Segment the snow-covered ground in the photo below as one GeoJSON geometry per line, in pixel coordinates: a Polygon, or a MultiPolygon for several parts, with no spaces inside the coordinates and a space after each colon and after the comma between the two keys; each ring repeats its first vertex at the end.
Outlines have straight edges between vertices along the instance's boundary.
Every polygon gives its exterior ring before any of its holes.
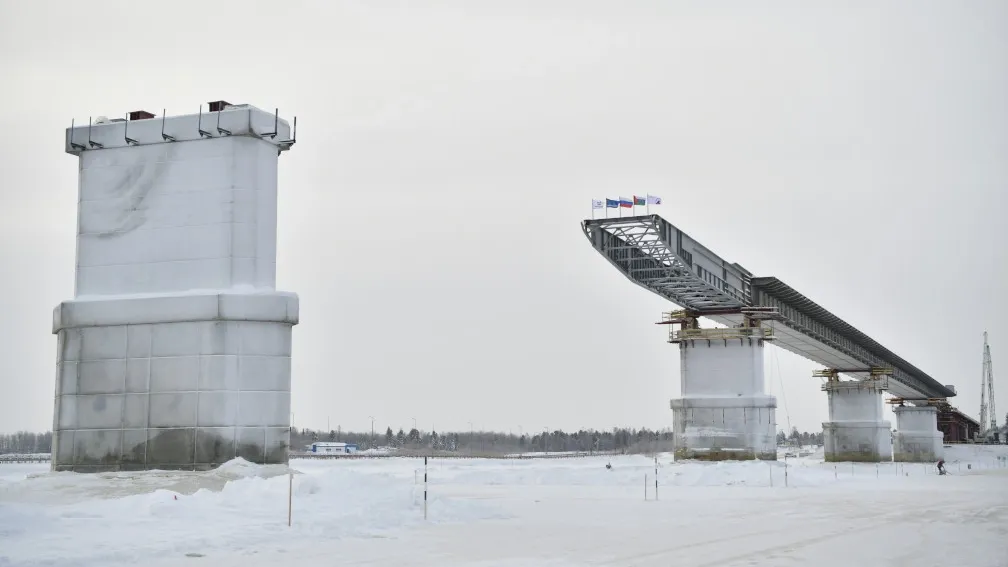
{"type": "Polygon", "coordinates": [[[932,464],[823,464],[821,454],[773,463],[673,463],[669,455],[659,455],[659,500],[654,500],[654,458],[635,456],[532,460],[432,460],[429,467],[428,520],[423,519],[423,459],[294,460],[292,527],[287,526],[289,478],[284,467],[260,467],[237,460],[209,473],[160,472],[100,474],[50,473],[46,464],[0,464],[0,565],[206,565],[216,567],[274,565],[399,565],[505,567],[545,567],[645,565],[809,565],[1006,566],[1008,558],[1008,447],[956,447],[947,449],[948,476],[938,477],[932,464]]]}

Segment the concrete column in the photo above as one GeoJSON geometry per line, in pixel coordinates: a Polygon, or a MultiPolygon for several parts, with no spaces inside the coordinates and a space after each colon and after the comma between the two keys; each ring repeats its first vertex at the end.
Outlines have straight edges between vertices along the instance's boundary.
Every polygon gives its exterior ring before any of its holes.
{"type": "Polygon", "coordinates": [[[130,121],[108,122],[66,130],[66,151],[79,157],[79,196],[75,296],[54,308],[53,329],[58,345],[52,467],[57,470],[207,469],[239,456],[257,463],[286,463],[288,457],[292,326],[298,322],[298,296],[275,290],[277,173],[278,154],[289,147],[290,130],[286,122],[248,105],[211,113],[130,121]]]}
{"type": "Polygon", "coordinates": [[[747,338],[715,339],[682,340],[679,344],[680,350],[682,398],[671,400],[677,457],[710,460],[744,460],[753,459],[776,460],[776,444],[775,397],[766,395],[763,370],[764,341],[747,338]]]}
{"type": "Polygon", "coordinates": [[[894,460],[905,462],[934,462],[943,456],[943,433],[937,429],[937,408],[930,406],[895,406],[893,410],[897,419],[897,429],[894,435],[894,460]]]}
{"type": "Polygon", "coordinates": [[[823,423],[824,457],[827,462],[847,461],[876,462],[892,460],[892,450],[890,422],[883,420],[883,388],[875,381],[843,381],[831,380],[824,385],[822,389],[827,392],[829,409],[829,421],[823,423]]]}

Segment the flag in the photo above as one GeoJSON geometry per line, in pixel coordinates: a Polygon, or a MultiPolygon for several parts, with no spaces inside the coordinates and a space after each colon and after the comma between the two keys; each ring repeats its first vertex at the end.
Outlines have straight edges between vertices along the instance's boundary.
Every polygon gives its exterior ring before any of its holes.
{"type": "Polygon", "coordinates": [[[633,197],[633,202],[634,206],[645,206],[646,204],[646,199],[643,197],[639,197],[635,195],[633,197]]]}
{"type": "Polygon", "coordinates": [[[633,206],[633,201],[629,199],[624,197],[620,197],[619,202],[619,206],[621,207],[628,208],[632,208],[633,206]]]}
{"type": "Polygon", "coordinates": [[[609,199],[607,197],[606,202],[606,207],[609,208],[618,208],[619,206],[619,200],[609,199]]]}
{"type": "Polygon", "coordinates": [[[599,209],[603,209],[603,204],[602,200],[594,199],[592,199],[592,209],[594,210],[599,209]]]}
{"type": "Polygon", "coordinates": [[[647,204],[661,205],[662,201],[661,197],[649,195],[647,197],[647,204]]]}

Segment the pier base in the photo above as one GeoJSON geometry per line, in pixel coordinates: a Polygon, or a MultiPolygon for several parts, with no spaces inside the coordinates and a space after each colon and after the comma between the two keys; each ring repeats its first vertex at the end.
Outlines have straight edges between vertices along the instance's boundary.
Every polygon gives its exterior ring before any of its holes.
{"type": "Polygon", "coordinates": [[[848,381],[830,380],[822,387],[828,396],[830,422],[823,422],[824,459],[828,462],[876,462],[892,460],[891,424],[883,419],[883,387],[875,381],[848,381]]]}
{"type": "Polygon", "coordinates": [[[943,453],[943,433],[937,429],[937,408],[930,406],[895,406],[893,410],[897,418],[897,429],[894,436],[894,460],[902,462],[934,462],[941,458],[943,453]]]}
{"type": "Polygon", "coordinates": [[[775,419],[776,399],[764,393],[763,357],[764,341],[746,337],[745,338],[684,340],[680,342],[681,378],[683,397],[671,401],[670,406],[673,411],[673,427],[677,458],[709,460],[776,460],[776,423],[775,419]]]}

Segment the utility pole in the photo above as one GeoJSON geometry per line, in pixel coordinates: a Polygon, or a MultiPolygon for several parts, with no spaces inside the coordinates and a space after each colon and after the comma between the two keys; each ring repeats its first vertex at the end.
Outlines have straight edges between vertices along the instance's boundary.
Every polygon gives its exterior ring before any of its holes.
{"type": "Polygon", "coordinates": [[[375,441],[374,432],[374,424],[375,418],[372,416],[368,416],[371,420],[371,446],[373,449],[374,445],[374,439],[375,441]]]}

